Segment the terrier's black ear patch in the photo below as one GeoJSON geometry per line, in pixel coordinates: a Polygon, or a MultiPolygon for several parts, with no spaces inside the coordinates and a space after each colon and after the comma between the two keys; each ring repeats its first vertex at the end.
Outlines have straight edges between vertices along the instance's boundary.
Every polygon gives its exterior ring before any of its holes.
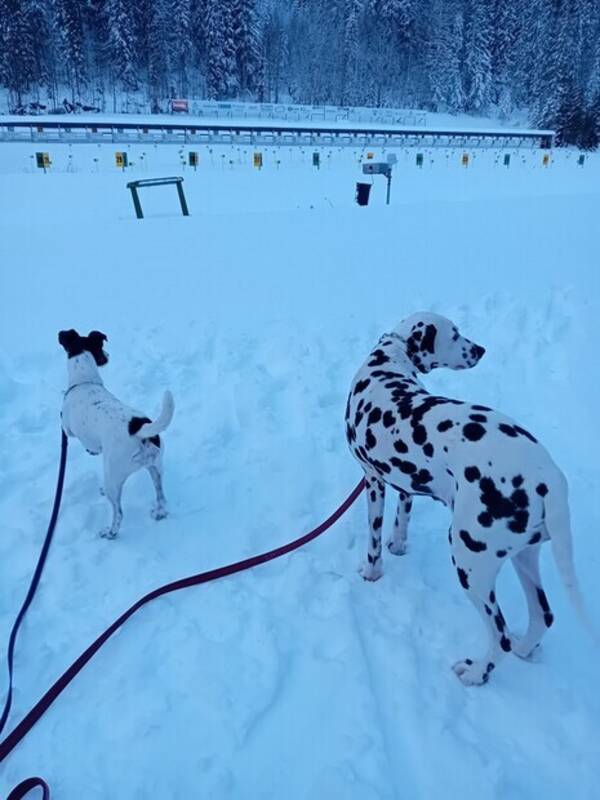
{"type": "Polygon", "coordinates": [[[437,328],[431,324],[426,326],[425,330],[425,334],[421,343],[421,349],[426,352],[433,354],[434,352],[435,340],[437,332],[437,328]]]}
{"type": "Polygon", "coordinates": [[[87,337],[83,340],[84,344],[84,349],[88,351],[95,359],[97,366],[102,366],[109,362],[106,355],[103,351],[103,345],[106,340],[107,342],[107,337],[103,332],[93,330],[89,333],[87,337]]]}
{"type": "Polygon", "coordinates": [[[79,335],[76,330],[72,329],[59,331],[58,338],[59,344],[64,348],[67,353],[69,358],[79,355],[84,351],[84,338],[79,335]]]}

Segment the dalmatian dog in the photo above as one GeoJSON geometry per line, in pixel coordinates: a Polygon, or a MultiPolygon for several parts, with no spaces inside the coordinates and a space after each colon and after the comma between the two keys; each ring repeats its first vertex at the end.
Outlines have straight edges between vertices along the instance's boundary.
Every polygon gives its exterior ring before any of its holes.
{"type": "Polygon", "coordinates": [[[429,313],[418,313],[401,322],[393,332],[383,335],[354,378],[346,407],[346,433],[349,446],[365,473],[370,533],[367,560],[360,571],[366,581],[376,581],[382,574],[382,526],[386,485],[398,491],[399,501],[388,550],[396,556],[406,553],[408,524],[413,495],[430,496],[453,510],[449,541],[459,581],[480,614],[489,634],[489,647],[483,659],[464,658],[452,667],[464,685],[483,684],[507,652],[528,658],[554,620],[542,585],[538,566],[541,543],[550,539],[559,573],[577,610],[585,616],[574,568],[566,480],[545,449],[533,435],[506,416],[487,407],[429,394],[419,378],[435,368],[465,369],[475,366],[484,354],[484,348],[466,339],[449,319],[429,313]],[[500,568],[510,558],[528,601],[529,623],[526,633],[520,639],[509,632],[496,596],[495,583],[500,568]]]}
{"type": "Polygon", "coordinates": [[[101,532],[101,536],[112,539],[117,536],[122,521],[121,496],[124,483],[131,474],[141,468],[147,469],[153,482],[156,494],[156,502],[151,512],[154,519],[159,520],[167,516],[165,497],[163,492],[161,463],[163,447],[159,434],[167,428],[173,416],[174,404],[172,395],[168,390],[164,393],[162,411],[154,422],[122,403],[105,388],[98,369],[109,361],[103,349],[107,336],[99,331],[93,331],[84,337],[72,329],[59,332],[58,339],[67,354],[68,387],[64,396],[62,412],[62,427],[67,436],[77,438],[91,455],[103,454],[104,494],[111,504],[113,515],[111,526],[101,532]]]}

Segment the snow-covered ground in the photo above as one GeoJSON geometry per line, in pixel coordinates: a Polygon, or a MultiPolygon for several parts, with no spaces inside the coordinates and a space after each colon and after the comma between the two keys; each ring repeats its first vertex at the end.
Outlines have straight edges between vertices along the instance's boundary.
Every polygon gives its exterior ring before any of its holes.
{"type": "MultiPolygon", "coordinates": [[[[101,329],[109,336],[104,381],[116,395],[154,416],[165,387],[175,394],[176,416],[165,436],[168,521],[150,520],[151,486],[141,473],[125,486],[123,534],[113,543],[97,537],[109,515],[99,492],[100,464],[72,441],[61,517],[43,580],[18,641],[12,727],[90,641],[139,596],[161,583],[250,555],[288,541],[328,516],[361,476],[345,445],[343,415],[348,383],[375,340],[413,310],[428,309],[448,315],[488,352],[474,371],[433,373],[425,382],[436,391],[502,408],[541,438],[569,477],[578,571],[592,617],[600,620],[598,472],[600,367],[599,156],[578,167],[575,153],[557,152],[546,168],[540,151],[515,152],[507,169],[500,153],[476,152],[465,169],[459,151],[427,151],[423,169],[414,166],[415,151],[400,151],[388,208],[383,178],[375,178],[371,206],[361,209],[352,202],[362,154],[357,151],[322,150],[320,171],[311,166],[312,149],[266,150],[263,170],[252,168],[252,148],[201,148],[199,169],[182,168],[177,147],[128,148],[133,167],[124,174],[114,168],[114,147],[47,145],[54,165],[46,176],[33,166],[31,145],[0,146],[0,641],[4,643],[26,590],[50,513],[58,460],[60,399],[66,378],[65,357],[55,338],[59,328],[101,329]],[[182,173],[192,217],[181,218],[173,186],[142,193],[146,220],[136,221],[125,184],[129,179],[182,173]]],[[[143,800],[150,798],[241,800],[340,798],[347,800],[520,800],[597,797],[600,756],[600,654],[577,622],[546,547],[542,571],[557,620],[533,664],[508,657],[484,688],[466,689],[448,667],[456,660],[483,650],[485,633],[456,579],[446,541],[448,511],[424,499],[415,504],[406,558],[387,558],[383,580],[366,585],[355,571],[366,549],[366,513],[362,497],[334,529],[301,551],[248,573],[159,600],[141,612],[109,642],[1,767],[0,794],[29,774],[43,773],[58,800],[143,800]]],[[[499,580],[499,597],[512,627],[523,628],[526,614],[520,590],[508,567],[499,580]]]]}

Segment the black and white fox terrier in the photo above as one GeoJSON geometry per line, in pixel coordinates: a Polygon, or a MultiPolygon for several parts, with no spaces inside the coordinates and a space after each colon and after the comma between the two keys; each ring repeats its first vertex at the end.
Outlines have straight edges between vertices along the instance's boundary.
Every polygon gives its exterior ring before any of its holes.
{"type": "Polygon", "coordinates": [[[140,468],[147,468],[156,490],[156,502],[151,512],[154,519],[159,520],[167,516],[165,497],[163,492],[161,466],[163,446],[159,434],[169,426],[174,412],[174,402],[170,390],[164,393],[162,411],[154,422],[125,405],[106,389],[98,370],[109,361],[103,349],[107,336],[99,331],[91,331],[88,336],[81,336],[73,329],[59,332],[58,339],[68,356],[68,387],[64,396],[62,412],[62,426],[66,435],[77,438],[91,455],[103,454],[104,478],[104,494],[111,504],[113,512],[112,524],[101,532],[103,537],[114,538],[119,531],[122,519],[121,496],[123,486],[127,478],[140,468]]]}

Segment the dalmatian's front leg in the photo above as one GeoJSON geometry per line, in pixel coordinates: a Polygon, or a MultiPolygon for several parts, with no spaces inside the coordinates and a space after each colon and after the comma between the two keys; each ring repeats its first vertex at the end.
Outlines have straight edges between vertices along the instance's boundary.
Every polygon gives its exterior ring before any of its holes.
{"type": "Polygon", "coordinates": [[[452,665],[454,671],[464,685],[479,685],[487,682],[492,671],[512,648],[511,638],[502,612],[497,602],[495,591],[495,583],[501,560],[485,546],[483,531],[475,525],[469,526],[457,525],[455,520],[452,531],[452,552],[459,580],[466,593],[480,614],[489,635],[488,649],[484,657],[480,659],[466,658],[452,665]]]}
{"type": "Polygon", "coordinates": [[[378,580],[382,574],[382,553],[381,540],[385,494],[385,484],[378,478],[365,474],[368,507],[369,537],[367,560],[358,571],[365,580],[372,581],[378,580]]]}
{"type": "Polygon", "coordinates": [[[412,506],[412,500],[411,495],[399,489],[397,509],[394,524],[393,535],[387,544],[388,550],[395,555],[405,555],[407,548],[407,532],[412,506]]]}

